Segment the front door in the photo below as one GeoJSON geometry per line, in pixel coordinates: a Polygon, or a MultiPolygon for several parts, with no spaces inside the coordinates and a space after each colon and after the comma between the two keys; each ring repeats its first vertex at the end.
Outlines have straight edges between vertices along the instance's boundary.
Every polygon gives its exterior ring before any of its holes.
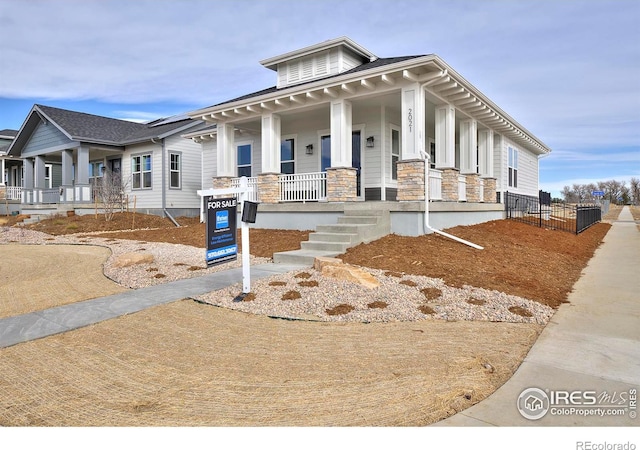
{"type": "MultiPolygon", "coordinates": [[[[352,167],[356,169],[357,185],[357,196],[362,197],[361,166],[361,131],[352,131],[352,167]]],[[[331,167],[331,142],[330,135],[321,136],[321,171],[325,172],[328,167],[331,167]]]]}

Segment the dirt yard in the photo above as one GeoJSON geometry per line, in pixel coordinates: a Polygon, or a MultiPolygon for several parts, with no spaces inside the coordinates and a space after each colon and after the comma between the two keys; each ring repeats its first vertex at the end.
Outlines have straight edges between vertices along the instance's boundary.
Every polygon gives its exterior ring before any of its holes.
{"type": "MultiPolygon", "coordinates": [[[[325,323],[275,320],[184,300],[55,336],[0,350],[0,426],[314,426],[421,426],[441,420],[484,399],[511,377],[542,330],[542,325],[467,321],[454,322],[438,321],[363,324],[325,323]]],[[[348,262],[400,272],[438,277],[453,285],[470,284],[501,290],[558,307],[611,225],[602,222],[577,237],[567,232],[541,230],[525,224],[500,221],[469,227],[447,230],[486,247],[480,252],[435,236],[408,238],[393,235],[349,250],[344,257],[348,262]]],[[[134,226],[132,215],[122,215],[117,222],[107,224],[90,216],[50,219],[32,227],[51,234],[109,231],[120,239],[184,243],[203,247],[204,227],[192,219],[179,219],[185,225],[177,229],[167,220],[136,214],[134,225],[147,230],[123,231],[134,226]]],[[[251,253],[270,257],[275,251],[297,248],[308,233],[253,229],[251,253]]]]}

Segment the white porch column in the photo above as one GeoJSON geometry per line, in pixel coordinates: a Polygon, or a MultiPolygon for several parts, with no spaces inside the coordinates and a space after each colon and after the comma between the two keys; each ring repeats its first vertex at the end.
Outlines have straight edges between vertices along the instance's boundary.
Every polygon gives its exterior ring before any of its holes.
{"type": "Polygon", "coordinates": [[[5,169],[6,171],[5,164],[5,159],[3,158],[1,159],[0,160],[0,186],[4,186],[5,184],[5,169]]]}
{"type": "Polygon", "coordinates": [[[455,108],[448,104],[435,107],[435,128],[436,162],[436,169],[455,168],[455,108]]]}
{"type": "Polygon", "coordinates": [[[494,170],[493,169],[494,164],[493,163],[493,130],[483,129],[478,132],[479,171],[482,178],[492,178],[494,170]]]}
{"type": "Polygon", "coordinates": [[[415,83],[402,89],[401,107],[402,121],[402,151],[401,160],[407,160],[422,159],[420,151],[425,149],[425,109],[424,90],[420,87],[419,83],[415,83]]]}
{"type": "Polygon", "coordinates": [[[235,132],[234,125],[226,123],[217,123],[217,177],[236,177],[237,173],[237,159],[234,135],[235,132]]]}
{"type": "Polygon", "coordinates": [[[477,158],[477,122],[472,119],[460,121],[460,170],[461,174],[473,174],[477,173],[477,167],[478,163],[477,158]]]}
{"type": "Polygon", "coordinates": [[[281,140],[281,121],[280,116],[273,114],[264,114],[262,117],[262,126],[261,130],[262,142],[262,173],[280,173],[281,169],[281,156],[280,152],[281,140]]]}
{"type": "Polygon", "coordinates": [[[347,100],[336,100],[331,103],[331,168],[342,167],[352,167],[352,104],[347,100]]]}

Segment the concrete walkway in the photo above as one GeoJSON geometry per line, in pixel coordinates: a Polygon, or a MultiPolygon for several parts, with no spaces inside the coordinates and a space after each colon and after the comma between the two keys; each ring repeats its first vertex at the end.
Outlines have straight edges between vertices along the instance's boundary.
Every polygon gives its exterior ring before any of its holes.
{"type": "MultiPolygon", "coordinates": [[[[640,389],[640,232],[630,213],[629,208],[625,207],[588,264],[569,297],[569,304],[563,304],[546,327],[513,377],[487,399],[460,413],[434,425],[439,426],[572,426],[640,426],[640,420],[636,416],[640,407],[633,408],[628,398],[640,389]],[[621,403],[624,414],[617,416],[579,415],[577,409],[584,413],[593,410],[593,406],[579,406],[565,415],[553,414],[557,409],[551,404],[546,415],[536,420],[525,419],[517,409],[518,398],[525,389],[535,387],[548,394],[552,391],[595,391],[598,397],[604,393],[611,397],[602,410],[609,410],[621,403]]],[[[586,403],[592,402],[589,398],[574,393],[586,403]]]]}
{"type": "MultiPolygon", "coordinates": [[[[160,305],[218,290],[242,281],[242,268],[236,268],[189,279],[185,279],[141,289],[128,291],[118,294],[70,304],[27,314],[0,319],[0,349],[20,343],[68,331],[124,315],[134,313],[153,306],[160,305]]],[[[302,266],[280,264],[262,264],[251,267],[251,280],[299,269],[302,266]]]]}

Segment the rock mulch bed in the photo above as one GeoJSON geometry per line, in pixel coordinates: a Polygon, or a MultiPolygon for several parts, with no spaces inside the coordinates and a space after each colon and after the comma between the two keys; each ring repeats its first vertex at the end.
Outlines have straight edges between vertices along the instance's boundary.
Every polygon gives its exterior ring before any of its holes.
{"type": "Polygon", "coordinates": [[[457,288],[446,285],[441,279],[387,272],[373,269],[364,269],[380,281],[380,287],[372,289],[351,282],[327,278],[314,269],[305,269],[252,282],[252,292],[255,296],[250,303],[233,301],[241,290],[240,283],[196,298],[201,302],[251,313],[290,319],[354,322],[384,322],[430,320],[458,321],[466,320],[546,324],[555,311],[551,308],[537,302],[495,291],[467,286],[457,288]]]}

